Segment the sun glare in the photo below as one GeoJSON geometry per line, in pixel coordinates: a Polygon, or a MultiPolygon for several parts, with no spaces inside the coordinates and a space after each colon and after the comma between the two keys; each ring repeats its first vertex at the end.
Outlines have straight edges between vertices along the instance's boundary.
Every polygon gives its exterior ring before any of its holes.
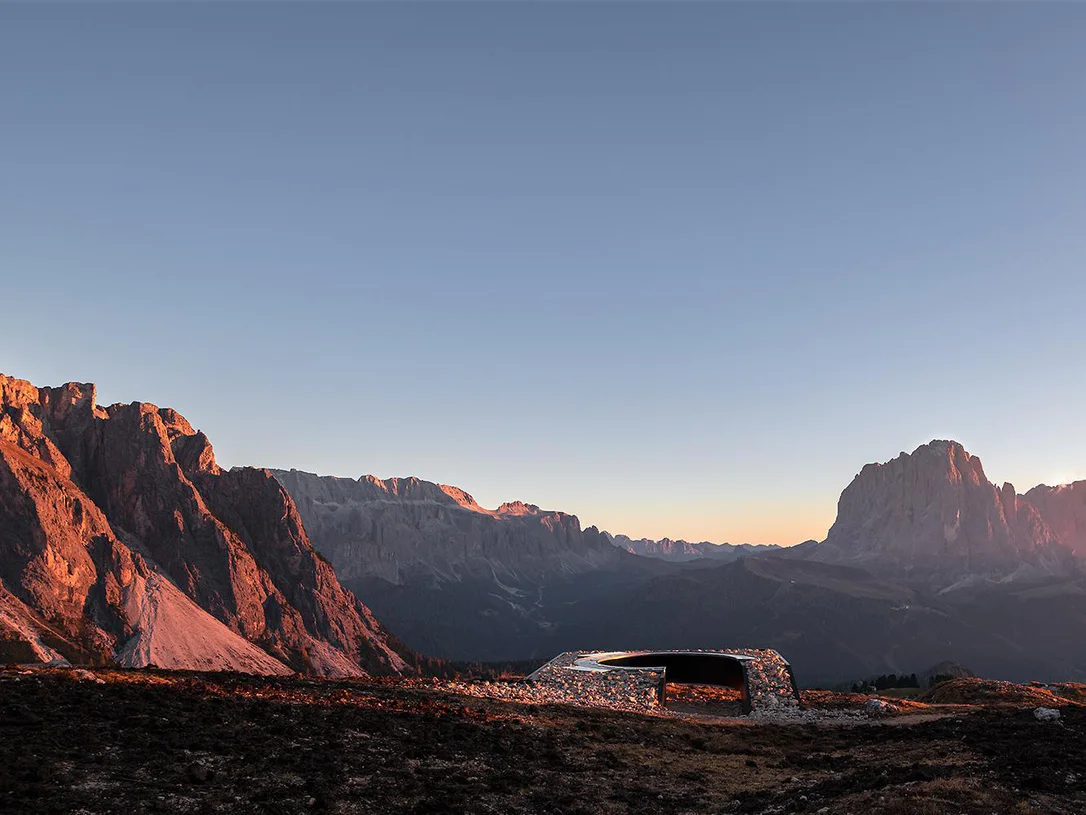
{"type": "Polygon", "coordinates": [[[1065,471],[1052,476],[1043,482],[1050,486],[1057,486],[1068,485],[1081,480],[1086,480],[1086,475],[1079,473],[1073,473],[1065,471]]]}

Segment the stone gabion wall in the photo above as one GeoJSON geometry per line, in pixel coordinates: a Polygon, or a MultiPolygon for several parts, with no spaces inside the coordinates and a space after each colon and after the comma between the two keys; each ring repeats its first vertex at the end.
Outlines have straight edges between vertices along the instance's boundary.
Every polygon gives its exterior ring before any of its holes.
{"type": "MultiPolygon", "coordinates": [[[[561,654],[530,675],[526,680],[534,689],[550,701],[587,705],[657,708],[661,707],[659,694],[665,671],[651,668],[612,668],[608,670],[580,670],[573,667],[578,660],[611,652],[591,651],[576,651],[561,654]]],[[[779,653],[770,649],[729,649],[725,651],[715,650],[684,651],[680,653],[713,653],[750,657],[742,661],[746,677],[750,711],[772,711],[784,708],[799,709],[800,702],[789,664],[779,653]]]]}
{"type": "Polygon", "coordinates": [[[549,697],[548,701],[563,702],[585,705],[595,705],[643,708],[660,708],[659,692],[664,676],[664,671],[645,668],[635,670],[617,669],[602,671],[591,671],[579,670],[572,667],[579,658],[602,652],[590,651],[579,651],[560,654],[528,677],[528,682],[536,689],[549,697]]]}
{"type": "Polygon", "coordinates": [[[800,701],[789,663],[777,652],[771,649],[729,649],[726,653],[754,657],[745,663],[750,706],[752,710],[800,707],[800,701]]]}

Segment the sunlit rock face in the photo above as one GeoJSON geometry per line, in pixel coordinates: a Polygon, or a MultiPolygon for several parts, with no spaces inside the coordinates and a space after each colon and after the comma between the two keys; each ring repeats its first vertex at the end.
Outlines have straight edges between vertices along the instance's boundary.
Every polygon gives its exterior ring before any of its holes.
{"type": "Polygon", "coordinates": [[[265,470],[220,471],[208,439],[175,411],[145,403],[98,407],[93,385],[71,383],[58,388],[41,388],[0,374],[0,579],[12,598],[9,630],[51,627],[66,640],[63,647],[85,651],[101,659],[156,659],[173,667],[233,667],[267,673],[293,670],[336,676],[403,669],[404,664],[366,607],[339,584],[330,566],[313,551],[290,496],[265,470]]]}
{"type": "Polygon", "coordinates": [[[1040,485],[1028,491],[1023,498],[1036,507],[1044,521],[1054,533],[1080,557],[1086,556],[1086,481],[1078,481],[1073,483],[1054,487],[1040,485]]]}
{"type": "Polygon", "coordinates": [[[1011,484],[998,488],[987,480],[980,460],[954,441],[933,441],[886,463],[866,465],[840,496],[837,518],[825,541],[811,550],[810,558],[828,562],[853,562],[882,573],[930,575],[952,578],[968,575],[1006,575],[1021,569],[1038,574],[1057,574],[1069,568],[1070,552],[1029,501],[1017,495],[1011,484]]]}

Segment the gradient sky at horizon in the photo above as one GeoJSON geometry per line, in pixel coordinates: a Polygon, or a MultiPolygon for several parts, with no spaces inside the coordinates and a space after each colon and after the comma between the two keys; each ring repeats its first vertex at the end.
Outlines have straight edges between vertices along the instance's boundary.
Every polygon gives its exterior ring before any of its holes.
{"type": "Polygon", "coordinates": [[[790,543],[826,534],[841,490],[867,461],[885,460],[933,438],[957,438],[982,457],[990,478],[1026,487],[1086,476],[1086,436],[1081,427],[1086,293],[1086,4],[342,3],[0,4],[0,371],[43,384],[95,380],[102,402],[144,400],[175,407],[210,436],[222,463],[290,467],[334,475],[413,475],[464,487],[486,506],[516,498],[577,513],[584,523],[635,536],[790,543]]]}

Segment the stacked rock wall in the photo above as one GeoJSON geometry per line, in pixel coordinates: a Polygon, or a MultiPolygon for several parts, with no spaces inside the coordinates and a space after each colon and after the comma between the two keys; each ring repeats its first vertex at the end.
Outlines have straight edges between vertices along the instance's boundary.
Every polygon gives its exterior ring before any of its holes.
{"type": "Polygon", "coordinates": [[[601,652],[576,651],[560,654],[528,677],[528,682],[549,696],[551,701],[588,705],[629,706],[652,708],[660,707],[661,691],[665,675],[665,670],[654,668],[625,669],[601,667],[597,669],[584,669],[576,666],[577,661],[601,652]]]}
{"type": "Polygon", "coordinates": [[[798,691],[790,665],[779,653],[771,649],[731,649],[725,653],[752,657],[745,662],[745,668],[749,705],[750,710],[769,709],[786,707],[799,709],[800,703],[798,691]]]}

